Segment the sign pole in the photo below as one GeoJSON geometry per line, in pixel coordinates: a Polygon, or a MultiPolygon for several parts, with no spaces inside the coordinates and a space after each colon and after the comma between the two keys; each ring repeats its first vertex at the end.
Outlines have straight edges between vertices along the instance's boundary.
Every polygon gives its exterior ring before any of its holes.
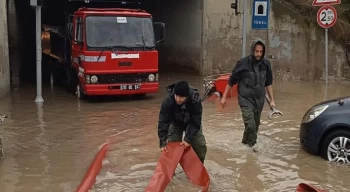
{"type": "Polygon", "coordinates": [[[326,66],[325,70],[326,72],[325,71],[326,75],[325,73],[326,79],[326,85],[328,85],[328,28],[326,28],[325,31],[325,68],[326,66]]]}
{"type": "Polygon", "coordinates": [[[326,90],[328,86],[328,37],[328,28],[332,27],[336,22],[337,18],[337,12],[332,5],[334,5],[341,4],[341,0],[314,0],[312,5],[315,6],[322,6],[319,10],[317,14],[317,21],[319,25],[325,29],[325,72],[326,90]]]}
{"type": "Polygon", "coordinates": [[[242,58],[246,56],[246,35],[247,31],[246,33],[247,23],[246,25],[247,17],[247,6],[248,0],[244,0],[243,13],[243,22],[242,37],[242,58]]]}
{"type": "MultiPolygon", "coordinates": [[[[323,6],[318,10],[317,17],[317,21],[320,26],[325,29],[325,77],[326,85],[328,85],[328,69],[329,71],[328,62],[328,43],[329,45],[328,36],[328,29],[332,27],[336,23],[337,17],[337,12],[335,8],[331,6],[327,5],[324,6],[323,6]]],[[[330,3],[331,0],[323,0],[326,1],[322,3],[330,3]]],[[[317,3],[321,3],[317,1],[319,0],[315,0],[314,4],[317,3]]]]}
{"type": "Polygon", "coordinates": [[[42,56],[41,37],[41,6],[37,6],[39,5],[35,6],[36,10],[36,56],[37,60],[36,67],[36,71],[37,89],[37,95],[35,101],[37,103],[43,103],[44,101],[42,95],[42,56]]]}
{"type": "Polygon", "coordinates": [[[270,0],[253,0],[252,7],[252,21],[251,26],[252,30],[263,30],[267,32],[267,38],[265,46],[266,46],[265,54],[267,57],[268,46],[267,42],[269,41],[269,26],[270,4],[270,0]]]}
{"type": "Polygon", "coordinates": [[[37,91],[37,95],[35,101],[37,103],[43,103],[44,101],[42,95],[42,55],[41,36],[41,12],[42,0],[30,0],[30,5],[35,8],[36,14],[36,73],[37,91]]]}

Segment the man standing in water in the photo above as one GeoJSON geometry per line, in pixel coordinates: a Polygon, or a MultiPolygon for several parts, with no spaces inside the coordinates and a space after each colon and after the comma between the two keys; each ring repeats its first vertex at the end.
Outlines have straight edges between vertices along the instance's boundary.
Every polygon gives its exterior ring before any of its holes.
{"type": "Polygon", "coordinates": [[[234,68],[230,77],[221,101],[223,109],[226,105],[226,98],[228,93],[232,88],[232,86],[238,83],[238,102],[241,110],[245,128],[242,141],[243,144],[253,147],[257,142],[257,134],[259,129],[261,114],[264,105],[266,90],[271,101],[270,103],[270,107],[275,107],[272,85],[273,79],[272,71],[270,62],[265,57],[265,44],[261,41],[257,40],[252,43],[250,55],[239,60],[234,68]]]}
{"type": "Polygon", "coordinates": [[[202,132],[202,108],[201,99],[199,96],[198,90],[191,87],[189,85],[186,81],[177,81],[179,82],[169,85],[167,88],[169,94],[163,101],[161,107],[159,116],[158,129],[158,135],[160,143],[160,147],[162,152],[167,150],[166,146],[168,142],[183,142],[179,145],[184,145],[185,148],[191,145],[193,149],[202,163],[204,163],[205,158],[207,150],[206,141],[204,136],[202,132]],[[184,131],[186,136],[182,140],[184,131]]]}

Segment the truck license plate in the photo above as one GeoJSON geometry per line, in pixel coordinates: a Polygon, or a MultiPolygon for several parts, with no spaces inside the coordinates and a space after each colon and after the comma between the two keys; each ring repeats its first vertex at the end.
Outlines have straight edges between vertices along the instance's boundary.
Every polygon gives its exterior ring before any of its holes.
{"type": "Polygon", "coordinates": [[[137,90],[141,88],[141,84],[133,84],[129,85],[125,84],[122,84],[120,87],[121,90],[137,90]]]}

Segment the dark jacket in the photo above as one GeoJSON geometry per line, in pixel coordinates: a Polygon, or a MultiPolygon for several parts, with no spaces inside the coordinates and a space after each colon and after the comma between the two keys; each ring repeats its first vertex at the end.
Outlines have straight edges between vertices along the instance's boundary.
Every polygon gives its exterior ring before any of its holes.
{"type": "Polygon", "coordinates": [[[249,107],[255,110],[255,112],[261,112],[263,108],[265,99],[265,87],[271,85],[273,81],[271,66],[270,62],[264,58],[266,49],[262,41],[259,42],[263,44],[263,53],[262,58],[258,61],[255,60],[254,54],[254,50],[255,46],[258,41],[254,41],[251,46],[251,53],[250,55],[239,60],[233,70],[228,82],[229,86],[233,86],[233,85],[238,83],[238,102],[241,107],[249,107]]]}
{"type": "Polygon", "coordinates": [[[166,144],[167,137],[170,124],[173,124],[178,127],[182,127],[186,130],[184,141],[190,144],[193,135],[199,131],[201,127],[202,115],[202,106],[201,101],[198,90],[194,88],[190,87],[190,92],[189,96],[185,102],[181,106],[177,104],[175,100],[175,96],[173,90],[175,83],[167,87],[168,92],[168,96],[163,100],[160,111],[159,115],[158,130],[158,135],[160,143],[160,147],[164,147],[166,144]]]}

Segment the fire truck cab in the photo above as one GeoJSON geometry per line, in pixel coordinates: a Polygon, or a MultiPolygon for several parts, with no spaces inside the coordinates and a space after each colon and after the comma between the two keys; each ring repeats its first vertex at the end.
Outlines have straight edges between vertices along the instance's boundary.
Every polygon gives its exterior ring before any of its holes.
{"type": "Polygon", "coordinates": [[[148,93],[154,93],[159,91],[158,52],[156,49],[156,45],[164,40],[164,36],[165,24],[160,22],[154,22],[151,14],[141,9],[115,8],[90,8],[80,7],[67,16],[64,33],[51,27],[45,26],[46,31],[50,31],[50,42],[51,50],[45,53],[59,65],[55,66],[53,71],[57,71],[62,67],[64,76],[57,72],[54,79],[65,78],[62,80],[70,92],[76,93],[79,99],[84,99],[88,96],[93,95],[144,95],[148,93]]]}
{"type": "Polygon", "coordinates": [[[76,83],[72,78],[72,83],[76,84],[78,97],[83,99],[87,95],[111,95],[142,94],[158,92],[159,88],[158,77],[158,53],[155,48],[157,43],[163,41],[163,33],[160,39],[155,39],[154,25],[160,25],[164,32],[164,23],[153,23],[152,19],[152,15],[142,10],[110,8],[101,9],[93,8],[81,8],[74,13],[72,20],[69,24],[71,33],[70,37],[72,44],[71,58],[72,68],[76,70],[77,74],[76,83]]]}

